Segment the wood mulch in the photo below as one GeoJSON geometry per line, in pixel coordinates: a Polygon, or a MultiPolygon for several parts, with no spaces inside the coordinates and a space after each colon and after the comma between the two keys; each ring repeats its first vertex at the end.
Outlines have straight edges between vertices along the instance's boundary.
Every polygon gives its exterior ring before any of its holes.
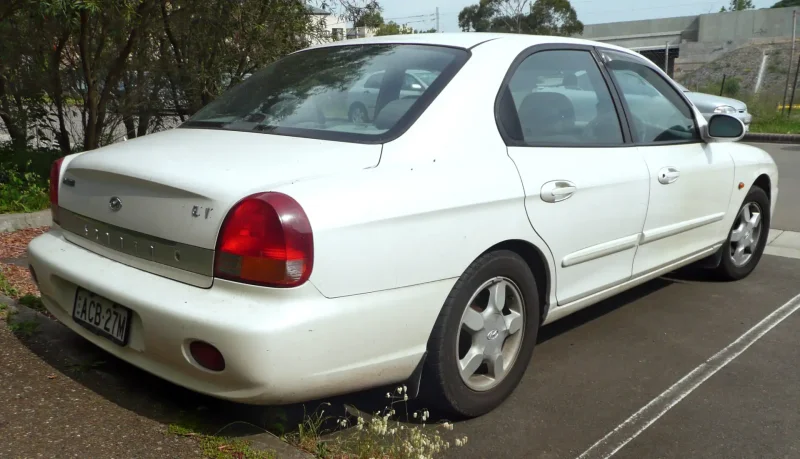
{"type": "MultiPolygon", "coordinates": [[[[30,275],[25,261],[28,243],[34,238],[48,231],[50,227],[42,227],[38,228],[26,229],[8,233],[0,233],[0,276],[6,280],[13,290],[0,293],[17,298],[29,294],[38,296],[39,292],[30,275]]],[[[0,287],[2,287],[2,281],[0,281],[0,287]]]]}

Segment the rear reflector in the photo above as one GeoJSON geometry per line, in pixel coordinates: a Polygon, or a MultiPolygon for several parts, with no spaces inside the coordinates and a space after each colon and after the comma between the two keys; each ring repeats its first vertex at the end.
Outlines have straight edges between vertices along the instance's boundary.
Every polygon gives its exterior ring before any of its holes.
{"type": "Polygon", "coordinates": [[[225,362],[221,353],[217,348],[210,344],[202,341],[194,341],[189,345],[191,357],[202,367],[212,371],[218,372],[224,370],[225,366],[225,362]]]}

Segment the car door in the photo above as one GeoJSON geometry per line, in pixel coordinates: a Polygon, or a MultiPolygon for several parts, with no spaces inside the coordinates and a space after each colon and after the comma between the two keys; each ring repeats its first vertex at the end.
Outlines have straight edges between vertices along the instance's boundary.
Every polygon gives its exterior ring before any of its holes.
{"type": "Polygon", "coordinates": [[[724,240],[728,229],[724,227],[723,219],[728,208],[734,185],[734,163],[722,144],[705,143],[701,138],[695,112],[682,94],[649,61],[634,55],[601,48],[602,59],[622,97],[633,137],[647,165],[650,176],[650,194],[648,211],[633,269],[634,276],[654,270],[711,247],[724,240]]]}
{"type": "Polygon", "coordinates": [[[629,144],[629,134],[620,121],[621,107],[609,89],[608,82],[590,47],[565,45],[563,49],[535,47],[523,53],[509,71],[497,105],[498,126],[508,146],[508,153],[517,167],[525,193],[525,208],[531,224],[547,245],[556,263],[555,292],[559,306],[624,282],[630,278],[635,251],[647,211],[649,178],[647,167],[636,149],[629,144]],[[584,91],[564,90],[564,85],[552,82],[584,71],[592,86],[584,91]],[[575,110],[591,98],[595,115],[591,120],[580,122],[575,110]],[[548,86],[547,90],[539,90],[539,81],[548,86]],[[581,100],[571,100],[575,94],[580,94],[581,100]]]}

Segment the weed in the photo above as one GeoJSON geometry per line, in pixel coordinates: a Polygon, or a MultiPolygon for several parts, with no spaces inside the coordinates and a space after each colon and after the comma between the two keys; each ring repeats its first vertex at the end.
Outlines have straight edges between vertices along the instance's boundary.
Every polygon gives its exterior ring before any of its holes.
{"type": "Polygon", "coordinates": [[[194,438],[197,439],[201,446],[204,458],[215,459],[273,459],[277,456],[271,451],[264,451],[252,449],[247,441],[199,433],[199,422],[188,418],[179,423],[171,424],[168,427],[168,433],[175,435],[194,438]]]}
{"type": "Polygon", "coordinates": [[[39,312],[46,312],[46,309],[40,297],[30,294],[26,294],[17,300],[19,303],[32,309],[39,312]]]}
{"type": "Polygon", "coordinates": [[[67,365],[66,369],[74,373],[81,374],[85,373],[89,371],[100,367],[106,363],[105,361],[101,361],[97,361],[89,362],[81,362],[67,365]]]}
{"type": "Polygon", "coordinates": [[[35,321],[22,321],[18,322],[14,322],[9,324],[9,329],[16,334],[29,338],[36,333],[39,326],[39,322],[35,321]]]}
{"type": "Polygon", "coordinates": [[[2,294],[9,297],[14,298],[19,295],[19,291],[14,287],[11,284],[5,277],[0,270],[0,294],[2,294]]]}
{"type": "MultiPolygon", "coordinates": [[[[409,414],[407,388],[403,385],[392,392],[386,394],[389,406],[371,416],[357,416],[353,422],[348,418],[339,418],[338,425],[342,428],[353,427],[334,440],[322,440],[322,426],[330,418],[324,417],[324,411],[305,417],[297,432],[286,439],[291,443],[322,458],[335,457],[345,457],[349,459],[383,458],[388,459],[430,459],[443,453],[451,447],[451,443],[443,438],[442,434],[453,430],[453,424],[447,422],[431,425],[426,425],[431,413],[424,409],[409,414]],[[405,422],[400,422],[395,407],[398,403],[405,406],[405,422]]],[[[465,436],[454,439],[453,446],[462,446],[467,444],[469,438],[465,436]]]]}

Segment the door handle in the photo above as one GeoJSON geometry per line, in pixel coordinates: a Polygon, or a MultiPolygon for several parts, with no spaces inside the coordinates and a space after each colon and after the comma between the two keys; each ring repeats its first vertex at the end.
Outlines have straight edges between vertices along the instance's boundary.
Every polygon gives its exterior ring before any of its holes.
{"type": "Polygon", "coordinates": [[[559,202],[567,199],[573,195],[577,189],[573,182],[562,180],[558,180],[545,183],[540,190],[540,197],[543,201],[551,203],[559,202]]]}
{"type": "Polygon", "coordinates": [[[677,168],[673,167],[666,167],[659,170],[658,179],[661,184],[670,184],[676,181],[680,177],[680,172],[677,168]]]}

